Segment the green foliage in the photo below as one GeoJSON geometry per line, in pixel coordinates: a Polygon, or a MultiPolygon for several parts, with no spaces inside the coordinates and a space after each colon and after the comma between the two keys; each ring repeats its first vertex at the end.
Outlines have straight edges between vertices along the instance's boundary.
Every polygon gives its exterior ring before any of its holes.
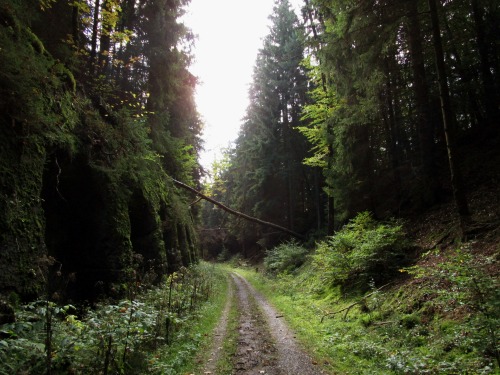
{"type": "Polygon", "coordinates": [[[498,374],[496,329],[498,325],[498,279],[484,272],[493,266],[493,259],[472,254],[465,247],[463,252],[454,252],[439,257],[439,263],[435,262],[434,255],[429,255],[419,266],[409,269],[417,278],[379,290],[372,283],[371,288],[364,296],[343,294],[339,289],[323,288],[320,293],[310,286],[316,286],[318,270],[314,267],[303,266],[298,273],[272,279],[261,273],[256,273],[251,269],[238,270],[271,301],[294,329],[298,337],[320,364],[324,362],[332,373],[389,374],[498,374]]]}
{"type": "Polygon", "coordinates": [[[364,212],[359,214],[333,236],[324,241],[318,243],[317,249],[313,257],[313,266],[321,276],[323,282],[330,286],[352,284],[359,285],[362,289],[366,287],[370,280],[382,281],[387,279],[393,275],[395,271],[402,267],[405,254],[408,244],[401,224],[394,222],[382,223],[375,221],[370,213],[364,212]]]}
{"type": "Polygon", "coordinates": [[[264,259],[264,264],[267,272],[272,274],[289,273],[300,267],[305,262],[308,251],[307,249],[300,245],[295,241],[284,243],[267,251],[266,256],[264,259]]]}
{"type": "MultiPolygon", "coordinates": [[[[43,262],[48,252],[63,263],[63,272],[79,271],[77,283],[86,280],[99,262],[105,274],[112,274],[109,284],[123,282],[134,252],[165,263],[171,271],[196,260],[193,220],[184,196],[175,190],[169,180],[169,174],[192,184],[199,175],[197,159],[200,126],[193,100],[195,80],[187,71],[188,57],[174,47],[188,34],[184,28],[178,28],[177,18],[186,2],[171,4],[169,24],[142,24],[146,10],[133,2],[101,1],[99,34],[93,36],[91,8],[85,1],[68,2],[47,0],[26,1],[8,0],[0,4],[0,66],[0,110],[3,114],[0,123],[0,248],[5,256],[0,263],[0,290],[15,290],[23,296],[36,297],[46,288],[47,265],[43,262]],[[160,31],[170,36],[165,53],[175,55],[177,61],[164,62],[162,74],[156,74],[147,57],[139,59],[131,56],[153,56],[146,39],[131,44],[131,38],[147,38],[145,28],[152,35],[160,31]],[[155,90],[155,97],[147,90],[155,76],[164,80],[166,93],[155,90]],[[96,61],[89,61],[91,38],[96,36],[100,43],[96,61]],[[158,110],[167,120],[154,129],[155,114],[151,109],[158,110]],[[156,148],[155,139],[165,140],[160,151],[156,148]],[[117,48],[112,53],[105,48],[117,48]]],[[[153,5],[162,8],[158,1],[153,5]]]]}
{"type": "Polygon", "coordinates": [[[113,304],[101,303],[81,314],[72,305],[60,306],[48,301],[37,301],[23,306],[16,314],[16,322],[0,326],[0,357],[2,364],[0,375],[27,372],[31,374],[46,374],[49,366],[52,374],[72,373],[77,374],[124,373],[130,374],[151,373],[175,373],[188,358],[182,351],[176,353],[172,348],[183,347],[191,356],[202,342],[201,335],[195,340],[189,333],[189,328],[207,303],[215,298],[217,294],[215,287],[220,288],[222,274],[209,265],[201,264],[173,273],[161,287],[150,288],[136,283],[127,285],[130,294],[129,298],[113,304]],[[169,355],[172,361],[165,363],[155,350],[161,350],[163,355],[169,355]],[[50,364],[46,361],[50,355],[50,364]]]}
{"type": "Polygon", "coordinates": [[[331,86],[323,86],[322,75],[319,66],[311,66],[310,57],[304,61],[309,70],[309,80],[314,84],[314,88],[310,89],[309,94],[312,99],[311,103],[305,105],[302,119],[306,125],[296,127],[307,139],[312,146],[313,155],[304,159],[304,163],[308,165],[319,167],[323,169],[328,168],[328,160],[334,156],[330,154],[329,147],[333,141],[333,125],[335,113],[341,108],[341,102],[338,98],[336,93],[331,86]]]}
{"type": "MultiPolygon", "coordinates": [[[[310,57],[304,65],[311,67],[309,95],[312,100],[304,107],[303,123],[299,128],[311,144],[313,155],[304,157],[304,163],[322,168],[326,184],[325,191],[335,199],[335,223],[341,223],[363,210],[396,214],[407,210],[420,209],[435,202],[441,189],[446,188],[440,176],[446,172],[443,158],[446,154],[439,108],[430,104],[439,98],[436,76],[428,3],[424,1],[371,1],[317,0],[307,2],[303,13],[308,16],[310,57]]],[[[481,126],[489,126],[486,119],[492,115],[497,118],[497,107],[492,105],[499,91],[496,64],[498,51],[491,25],[498,24],[499,15],[498,7],[487,1],[461,2],[453,1],[438,7],[443,39],[454,43],[444,43],[445,63],[458,135],[485,134],[481,126]],[[472,94],[480,104],[476,111],[467,104],[470,100],[472,94]]],[[[490,129],[496,127],[492,121],[490,129]]]]}
{"type": "MultiPolygon", "coordinates": [[[[425,260],[438,261],[433,267],[425,266],[414,266],[404,270],[425,282],[437,294],[432,308],[442,310],[444,314],[454,311],[460,311],[464,316],[464,326],[459,330],[452,329],[455,335],[465,335],[466,337],[459,345],[472,350],[478,350],[489,354],[496,358],[497,366],[500,367],[500,351],[498,333],[497,329],[500,325],[500,284],[497,278],[490,276],[486,270],[496,263],[493,257],[480,256],[472,254],[470,244],[465,244],[458,250],[442,256],[439,251],[432,251],[424,255],[425,260]]],[[[452,347],[458,344],[453,342],[452,347]]]]}
{"type": "Polygon", "coordinates": [[[43,289],[44,280],[46,247],[44,241],[45,221],[41,196],[44,169],[49,149],[58,148],[70,154],[75,151],[77,142],[73,132],[78,121],[78,116],[74,108],[80,104],[73,92],[67,89],[66,80],[69,74],[48,55],[42,42],[17,16],[23,11],[16,6],[11,7],[3,3],[0,7],[1,18],[5,20],[0,27],[0,64],[2,68],[0,75],[0,110],[3,114],[0,123],[0,247],[3,257],[0,263],[0,289],[6,286],[24,295],[35,295],[43,289]]]}

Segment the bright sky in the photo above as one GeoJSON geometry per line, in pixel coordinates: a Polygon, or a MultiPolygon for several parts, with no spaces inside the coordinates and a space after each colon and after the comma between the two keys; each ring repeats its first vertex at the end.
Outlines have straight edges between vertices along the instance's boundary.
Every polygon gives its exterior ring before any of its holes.
{"type": "MultiPolygon", "coordinates": [[[[269,31],[269,16],[272,12],[274,0],[191,0],[184,22],[198,37],[194,51],[195,59],[190,71],[201,80],[197,89],[196,98],[197,106],[205,124],[203,135],[205,142],[205,151],[201,156],[201,164],[209,171],[213,161],[221,155],[220,150],[236,139],[241,122],[248,104],[248,91],[258,51],[262,46],[262,41],[269,31]]],[[[303,0],[290,0],[297,10],[303,0]]]]}

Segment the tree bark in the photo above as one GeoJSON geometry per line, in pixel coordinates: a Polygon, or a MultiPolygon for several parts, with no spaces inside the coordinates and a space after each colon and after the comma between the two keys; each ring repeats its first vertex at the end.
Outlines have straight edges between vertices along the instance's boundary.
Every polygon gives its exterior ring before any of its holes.
{"type": "Polygon", "coordinates": [[[472,89],[474,77],[477,73],[477,70],[467,69],[462,62],[462,60],[454,41],[453,34],[446,16],[443,18],[444,28],[450,38],[449,43],[448,53],[454,56],[454,64],[456,72],[465,86],[464,91],[468,99],[470,108],[469,112],[472,119],[476,119],[476,123],[471,125],[484,125],[484,116],[480,108],[476,91],[472,89]]]}
{"type": "Polygon", "coordinates": [[[400,211],[402,191],[401,175],[400,168],[400,154],[398,150],[397,122],[394,107],[394,99],[395,95],[392,81],[391,66],[394,58],[390,56],[385,57],[386,73],[386,101],[385,106],[381,105],[381,110],[386,128],[387,140],[387,150],[390,161],[395,184],[396,201],[398,205],[398,212],[400,211]]]}
{"type": "Polygon", "coordinates": [[[320,192],[319,179],[319,175],[318,177],[319,172],[317,167],[314,167],[314,195],[316,214],[317,228],[318,232],[321,229],[322,223],[321,197],[320,192]]]}
{"type": "Polygon", "coordinates": [[[430,204],[434,203],[437,190],[436,170],[434,162],[434,150],[433,127],[429,112],[430,103],[424,61],[421,30],[418,17],[418,1],[408,1],[409,8],[408,19],[408,34],[411,63],[418,120],[418,129],[420,148],[420,157],[422,164],[428,191],[426,203],[430,204]]]}
{"type": "Polygon", "coordinates": [[[462,234],[464,237],[467,224],[470,217],[470,213],[465,193],[463,180],[458,163],[458,158],[455,143],[455,121],[453,113],[448,85],[444,59],[444,55],[439,24],[438,12],[436,0],[428,0],[431,18],[433,41],[440,97],[444,131],[447,148],[452,188],[455,201],[460,219],[462,234]]]}
{"type": "MultiPolygon", "coordinates": [[[[111,31],[106,23],[107,22],[103,22],[101,27],[102,31],[101,33],[99,53],[98,61],[99,71],[104,72],[108,67],[110,56],[110,52],[111,42],[110,35],[111,31]]],[[[105,10],[107,6],[107,1],[103,0],[102,7],[105,10]]]]}
{"type": "Polygon", "coordinates": [[[89,70],[92,75],[94,72],[94,68],[96,60],[97,52],[98,27],[99,21],[99,16],[100,0],[95,0],[93,19],[92,35],[91,40],[91,49],[89,65],[89,70]]]}
{"type": "MultiPolygon", "coordinates": [[[[327,195],[327,235],[332,236],[335,231],[335,221],[334,223],[335,215],[334,211],[335,205],[332,189],[333,191],[333,186],[330,186],[329,189],[330,190],[327,195]]],[[[328,149],[329,153],[328,164],[328,169],[331,170],[333,161],[333,146],[329,144],[328,149]]]]}
{"type": "Polygon", "coordinates": [[[487,120],[490,126],[498,126],[497,122],[499,117],[499,113],[497,105],[497,95],[495,85],[495,81],[491,73],[491,67],[488,49],[488,45],[485,34],[483,18],[484,14],[483,10],[477,0],[471,0],[472,11],[476,32],[476,41],[478,46],[478,50],[480,58],[480,71],[484,92],[484,100],[487,120]]]}
{"type": "Polygon", "coordinates": [[[287,193],[287,197],[288,225],[291,230],[295,229],[294,228],[294,207],[295,203],[293,186],[292,171],[293,151],[291,146],[292,142],[290,128],[288,106],[288,95],[285,93],[283,93],[282,110],[283,122],[282,124],[283,128],[283,132],[282,134],[284,146],[284,151],[288,156],[284,166],[286,175],[287,193]]]}
{"type": "Polygon", "coordinates": [[[334,197],[332,196],[328,196],[328,208],[327,213],[328,217],[327,224],[327,235],[331,236],[335,233],[334,218],[334,197]]]}
{"type": "Polygon", "coordinates": [[[207,196],[193,188],[179,181],[172,179],[174,184],[193,193],[197,195],[203,199],[217,206],[227,212],[247,220],[253,222],[279,230],[289,234],[301,240],[305,240],[305,236],[291,230],[278,225],[273,223],[267,222],[251,216],[245,214],[232,209],[217,201],[207,196]]]}
{"type": "MultiPolygon", "coordinates": [[[[128,50],[128,44],[121,41],[116,54],[118,60],[122,61],[114,68],[115,79],[120,80],[122,85],[129,88],[129,82],[128,77],[129,73],[129,69],[125,68],[126,63],[130,56],[130,52],[128,50]]],[[[120,21],[118,24],[118,32],[125,32],[125,30],[131,30],[134,28],[135,16],[135,0],[125,0],[122,6],[122,11],[120,14],[120,21]]]]}
{"type": "Polygon", "coordinates": [[[77,4],[75,3],[72,7],[72,32],[73,42],[76,48],[79,50],[80,44],[80,17],[79,8],[77,4]]]}

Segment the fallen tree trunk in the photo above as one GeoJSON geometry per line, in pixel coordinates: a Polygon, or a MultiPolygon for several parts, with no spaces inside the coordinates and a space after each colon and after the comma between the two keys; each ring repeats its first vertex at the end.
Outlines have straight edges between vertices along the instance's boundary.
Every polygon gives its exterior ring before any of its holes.
{"type": "Polygon", "coordinates": [[[245,214],[232,209],[217,201],[207,196],[193,188],[179,181],[172,179],[175,184],[176,185],[191,192],[195,194],[201,198],[215,205],[225,211],[229,213],[245,219],[249,221],[257,223],[265,226],[274,228],[291,235],[301,240],[305,240],[304,236],[296,232],[289,229],[273,223],[265,221],[259,219],[245,214]]]}

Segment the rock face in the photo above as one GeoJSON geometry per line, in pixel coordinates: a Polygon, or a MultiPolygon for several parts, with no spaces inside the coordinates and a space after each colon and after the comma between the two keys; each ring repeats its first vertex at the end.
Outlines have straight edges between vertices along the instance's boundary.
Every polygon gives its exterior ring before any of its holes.
{"type": "Polygon", "coordinates": [[[0,215],[2,222],[0,272],[0,290],[4,292],[14,292],[28,298],[49,292],[55,292],[73,299],[92,299],[103,293],[117,292],[119,284],[142,277],[141,271],[155,274],[154,279],[167,272],[196,260],[193,226],[186,205],[182,203],[182,198],[173,194],[167,194],[172,187],[165,182],[162,191],[157,192],[168,198],[156,199],[140,185],[127,184],[113,174],[95,167],[78,157],[71,160],[68,155],[48,156],[44,160],[44,152],[36,159],[31,156],[29,174],[22,160],[10,166],[14,184],[9,186],[1,185],[2,195],[8,196],[0,215]]]}
{"type": "MultiPolygon", "coordinates": [[[[116,285],[139,277],[139,268],[155,273],[156,277],[180,266],[188,264],[196,259],[193,226],[186,205],[182,203],[182,198],[173,194],[167,182],[157,193],[164,195],[163,199],[157,199],[141,185],[127,184],[113,174],[90,165],[87,161],[78,157],[71,160],[69,155],[47,156],[48,150],[30,157],[28,167],[23,159],[9,166],[13,183],[0,186],[0,190],[5,199],[0,215],[2,230],[0,237],[0,289],[3,293],[12,291],[28,298],[56,289],[71,298],[93,298],[100,294],[116,290],[116,285]],[[64,280],[55,281],[51,274],[62,273],[64,280]]],[[[0,158],[9,157],[4,147],[0,158]]]]}
{"type": "Polygon", "coordinates": [[[153,282],[167,272],[196,260],[194,226],[186,199],[175,190],[166,171],[152,155],[146,132],[140,133],[130,116],[109,115],[99,102],[74,89],[75,77],[46,51],[43,44],[30,29],[21,22],[11,7],[0,6],[0,65],[2,69],[0,80],[0,295],[17,294],[23,299],[55,295],[75,300],[96,298],[100,294],[118,294],[126,289],[126,283],[140,281],[146,277],[153,282]]]}

